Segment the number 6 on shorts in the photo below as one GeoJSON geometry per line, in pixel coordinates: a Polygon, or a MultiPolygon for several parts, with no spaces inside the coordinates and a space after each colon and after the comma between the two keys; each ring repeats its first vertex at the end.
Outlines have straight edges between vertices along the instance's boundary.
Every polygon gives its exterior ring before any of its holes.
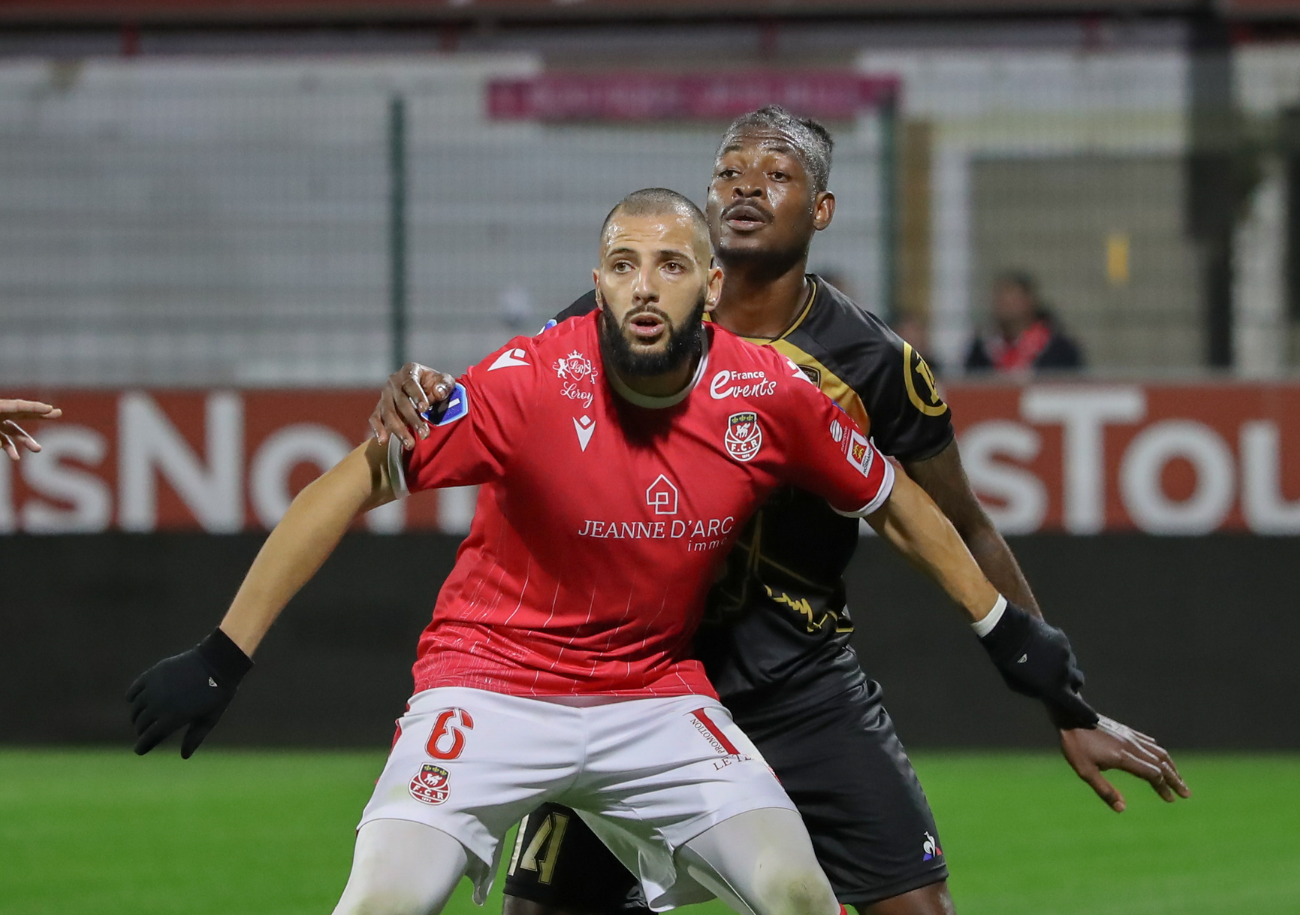
{"type": "Polygon", "coordinates": [[[472,730],[474,726],[473,720],[468,712],[460,708],[448,708],[438,714],[430,737],[426,745],[426,751],[430,757],[441,760],[455,760],[462,754],[465,744],[465,731],[472,730]]]}

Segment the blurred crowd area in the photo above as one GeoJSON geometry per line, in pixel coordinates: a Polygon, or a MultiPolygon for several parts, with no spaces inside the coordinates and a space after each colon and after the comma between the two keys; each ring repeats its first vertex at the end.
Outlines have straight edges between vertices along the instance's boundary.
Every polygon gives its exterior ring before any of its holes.
{"type": "Polygon", "coordinates": [[[692,75],[825,73],[888,87],[834,118],[836,219],[814,244],[810,268],[892,323],[945,377],[1052,370],[1160,378],[1217,372],[1265,378],[1291,374],[1300,359],[1300,33],[1268,33],[1265,40],[1212,17],[1146,16],[853,17],[840,8],[836,18],[608,20],[459,28],[430,22],[259,27],[259,22],[67,27],[34,19],[0,37],[0,386],[373,386],[405,357],[457,372],[517,333],[530,333],[589,288],[598,226],[613,202],[639,186],[668,185],[702,202],[724,117],[505,116],[491,104],[494,88],[574,72],[596,85],[635,70],[643,86],[692,75]]]}

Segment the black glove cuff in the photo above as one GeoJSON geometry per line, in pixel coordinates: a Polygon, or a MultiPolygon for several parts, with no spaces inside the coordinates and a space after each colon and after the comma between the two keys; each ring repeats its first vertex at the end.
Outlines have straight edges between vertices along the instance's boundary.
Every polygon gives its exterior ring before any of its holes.
{"type": "Polygon", "coordinates": [[[1007,600],[1003,614],[992,630],[985,635],[979,637],[981,643],[994,662],[1000,665],[1005,662],[1013,660],[1023,653],[1033,634],[1033,618],[1029,613],[1007,600]]]}
{"type": "Polygon", "coordinates": [[[991,631],[979,639],[1009,687],[1018,693],[1042,700],[1059,728],[1094,728],[1099,718],[1078,693],[1084,681],[1064,633],[1008,602],[1001,617],[991,631]]]}
{"type": "Polygon", "coordinates": [[[197,653],[223,687],[234,688],[252,668],[254,662],[218,627],[196,646],[197,653]]]}

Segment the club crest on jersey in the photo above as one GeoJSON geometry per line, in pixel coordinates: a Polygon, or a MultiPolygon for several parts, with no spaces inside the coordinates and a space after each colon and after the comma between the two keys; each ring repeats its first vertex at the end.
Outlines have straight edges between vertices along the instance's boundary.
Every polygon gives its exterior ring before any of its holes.
{"type": "Polygon", "coordinates": [[[728,453],[737,461],[748,462],[758,454],[762,444],[762,432],[755,412],[743,412],[730,415],[724,440],[728,453]]]}
{"type": "Polygon", "coordinates": [[[417,801],[431,805],[440,805],[448,799],[450,793],[449,784],[449,772],[442,767],[432,764],[423,764],[421,770],[412,779],[408,787],[410,795],[417,801]]]}
{"type": "Polygon", "coordinates": [[[856,430],[851,430],[849,435],[845,442],[845,453],[847,461],[856,468],[864,475],[868,475],[874,460],[874,451],[871,447],[867,438],[856,430]]]}
{"type": "Polygon", "coordinates": [[[594,382],[599,373],[590,360],[582,354],[575,351],[566,356],[559,358],[553,367],[557,372],[558,377],[563,380],[576,382],[586,380],[594,382]]]}

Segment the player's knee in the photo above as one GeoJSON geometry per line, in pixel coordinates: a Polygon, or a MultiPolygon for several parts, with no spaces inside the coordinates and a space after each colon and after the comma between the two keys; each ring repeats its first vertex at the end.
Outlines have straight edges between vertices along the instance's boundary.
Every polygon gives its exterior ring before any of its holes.
{"type": "Polygon", "coordinates": [[[839,905],[824,874],[815,863],[806,864],[795,862],[760,862],[756,888],[763,911],[760,915],[838,915],[839,905]]]}
{"type": "Polygon", "coordinates": [[[355,867],[333,915],[427,915],[437,909],[441,899],[439,888],[380,867],[355,867]]]}
{"type": "Polygon", "coordinates": [[[334,912],[334,915],[428,915],[432,901],[412,891],[398,887],[368,886],[354,886],[350,883],[334,912]]]}

